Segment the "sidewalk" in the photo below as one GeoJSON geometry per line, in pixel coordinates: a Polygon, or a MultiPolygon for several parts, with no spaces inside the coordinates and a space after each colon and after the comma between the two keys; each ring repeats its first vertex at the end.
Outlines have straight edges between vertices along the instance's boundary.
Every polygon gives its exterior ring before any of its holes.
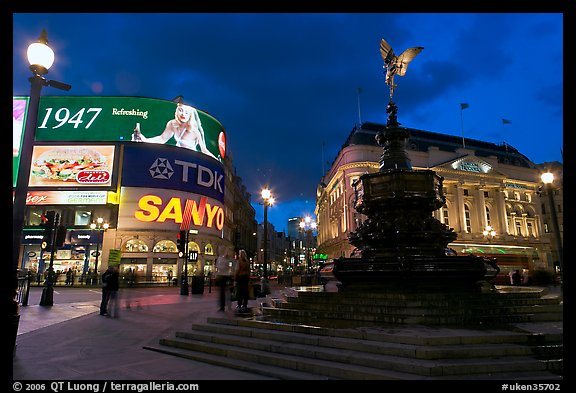
{"type": "MultiPolygon", "coordinates": [[[[120,295],[121,308],[118,319],[99,316],[99,301],[55,305],[48,308],[32,305],[21,308],[16,352],[13,362],[13,380],[177,380],[186,381],[209,380],[270,380],[268,377],[179,358],[143,349],[144,345],[157,345],[160,338],[174,335],[177,330],[190,330],[193,323],[204,323],[209,316],[236,318],[232,307],[224,312],[218,312],[218,291],[207,292],[186,296],[178,294],[147,297],[148,301],[136,298],[129,299],[120,295]]],[[[249,300],[249,307],[257,307],[266,299],[249,300]]],[[[271,286],[272,292],[279,289],[271,286]]]]}

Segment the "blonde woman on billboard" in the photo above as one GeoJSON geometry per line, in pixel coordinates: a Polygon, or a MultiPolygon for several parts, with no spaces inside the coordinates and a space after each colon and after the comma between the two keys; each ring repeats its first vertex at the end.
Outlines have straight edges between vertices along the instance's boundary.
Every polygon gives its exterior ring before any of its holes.
{"type": "Polygon", "coordinates": [[[176,146],[183,147],[193,150],[199,151],[212,157],[217,159],[206,147],[204,132],[198,113],[196,109],[188,105],[178,104],[175,113],[175,118],[167,122],[165,130],[160,135],[153,137],[145,137],[140,130],[140,123],[137,123],[132,138],[133,141],[141,141],[151,143],[166,143],[172,136],[176,141],[176,146]]]}

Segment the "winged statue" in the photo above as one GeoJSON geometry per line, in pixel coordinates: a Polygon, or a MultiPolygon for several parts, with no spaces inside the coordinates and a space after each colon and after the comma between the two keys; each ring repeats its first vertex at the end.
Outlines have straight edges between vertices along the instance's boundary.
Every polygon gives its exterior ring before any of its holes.
{"type": "Polygon", "coordinates": [[[407,70],[408,64],[425,48],[421,47],[415,47],[409,48],[404,51],[398,56],[396,56],[391,46],[382,38],[380,45],[380,51],[385,64],[384,67],[387,71],[385,80],[390,89],[390,96],[391,100],[394,91],[397,85],[394,84],[394,75],[404,76],[407,70]]]}

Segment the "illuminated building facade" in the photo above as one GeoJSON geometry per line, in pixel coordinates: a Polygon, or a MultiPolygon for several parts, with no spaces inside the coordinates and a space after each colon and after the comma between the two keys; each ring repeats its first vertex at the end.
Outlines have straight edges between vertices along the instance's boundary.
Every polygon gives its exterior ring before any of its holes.
{"type": "MultiPolygon", "coordinates": [[[[466,138],[465,149],[459,137],[413,129],[409,129],[410,135],[406,148],[414,170],[423,169],[432,170],[444,178],[443,185],[446,202],[442,208],[434,212],[434,216],[454,230],[459,237],[448,246],[459,254],[470,253],[497,257],[503,278],[512,269],[522,269],[528,271],[539,269],[554,271],[552,256],[554,246],[544,227],[542,209],[544,200],[540,198],[542,168],[536,165],[510,145],[504,144],[500,145],[466,138]],[[485,235],[487,227],[491,228],[493,235],[485,235]]],[[[351,255],[354,247],[348,243],[348,234],[356,229],[365,217],[354,210],[355,193],[353,184],[362,174],[378,172],[382,148],[376,144],[375,137],[378,131],[384,129],[384,125],[366,122],[359,126],[355,127],[317,188],[317,199],[315,212],[318,228],[318,252],[328,255],[328,259],[351,255]]]]}
{"type": "MultiPolygon", "coordinates": [[[[54,269],[58,272],[74,271],[77,280],[90,275],[96,265],[100,273],[110,264],[116,264],[125,277],[133,275],[141,282],[165,282],[180,275],[187,264],[189,276],[206,274],[212,271],[219,246],[255,248],[255,241],[246,233],[254,233],[256,225],[254,211],[239,178],[232,173],[232,161],[226,150],[226,134],[222,125],[209,114],[186,105],[186,111],[197,111],[195,116],[182,115],[182,103],[139,97],[41,97],[39,116],[21,245],[19,269],[43,273],[51,254],[41,250],[42,230],[39,226],[42,215],[47,211],[56,211],[67,231],[65,242],[54,250],[54,269]],[[181,230],[188,230],[188,251],[198,251],[198,262],[185,264],[178,254],[177,237],[181,230]],[[93,230],[89,225],[101,217],[108,225],[105,231],[93,230]],[[149,137],[147,141],[135,133],[136,128],[149,137]],[[175,131],[157,139],[153,135],[163,134],[166,129],[175,131]]],[[[23,98],[14,97],[15,107],[23,98]]],[[[14,159],[16,165],[18,157],[15,148],[14,159]]]]}

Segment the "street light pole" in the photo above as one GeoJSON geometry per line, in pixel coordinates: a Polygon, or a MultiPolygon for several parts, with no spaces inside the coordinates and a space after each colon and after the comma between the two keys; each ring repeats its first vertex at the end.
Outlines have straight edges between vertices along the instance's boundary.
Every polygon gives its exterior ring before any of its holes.
{"type": "Polygon", "coordinates": [[[264,217],[263,240],[264,243],[263,248],[263,264],[264,262],[263,271],[263,276],[265,280],[268,278],[268,273],[267,269],[268,261],[268,250],[267,246],[268,240],[268,220],[267,216],[268,210],[268,205],[266,201],[264,203],[264,217]]]}
{"type": "Polygon", "coordinates": [[[180,291],[180,295],[183,295],[188,296],[190,292],[189,290],[188,277],[188,241],[188,231],[185,231],[184,240],[183,238],[184,244],[184,270],[182,274],[182,279],[180,291]]]}
{"type": "Polygon", "coordinates": [[[13,204],[13,250],[12,255],[13,259],[11,277],[12,285],[10,305],[8,312],[12,322],[11,343],[14,353],[16,346],[16,339],[20,317],[18,307],[18,303],[15,298],[17,293],[18,279],[18,271],[20,259],[21,238],[24,225],[26,202],[33,149],[36,131],[41,90],[43,86],[51,86],[63,90],[69,90],[72,86],[59,82],[46,80],[43,76],[47,74],[54,61],[54,53],[48,45],[47,32],[43,30],[37,42],[30,45],[27,52],[28,59],[33,76],[29,78],[31,86],[28,113],[22,138],[16,187],[14,191],[13,204]]]}
{"type": "Polygon", "coordinates": [[[53,295],[56,276],[53,268],[55,248],[55,238],[57,230],[56,229],[59,225],[60,221],[60,217],[57,212],[54,217],[53,229],[50,235],[49,243],[50,253],[50,257],[47,277],[45,283],[42,293],[41,298],[39,305],[44,306],[53,306],[53,295]]]}
{"type": "Polygon", "coordinates": [[[268,215],[268,207],[272,205],[274,201],[270,190],[266,187],[262,190],[261,195],[263,199],[264,211],[263,245],[263,276],[261,281],[262,285],[262,293],[266,294],[270,293],[269,289],[268,280],[268,215]]]}
{"type": "Polygon", "coordinates": [[[93,230],[98,230],[97,237],[96,249],[95,264],[94,272],[96,276],[97,278],[98,276],[98,262],[100,250],[100,243],[103,239],[102,238],[102,230],[106,231],[108,229],[109,225],[108,223],[105,223],[103,217],[98,217],[96,223],[91,223],[89,227],[93,230]]]}
{"type": "Polygon", "coordinates": [[[306,262],[308,274],[310,272],[311,266],[310,244],[313,231],[316,227],[316,222],[312,220],[310,216],[306,216],[300,223],[300,227],[302,231],[306,238],[306,262]]]}
{"type": "Polygon", "coordinates": [[[548,199],[550,207],[550,215],[551,215],[554,234],[558,256],[558,260],[560,273],[561,285],[561,290],[563,287],[563,248],[560,233],[559,225],[554,201],[552,184],[554,180],[554,175],[550,172],[542,174],[541,179],[545,183],[546,189],[548,195],[548,199]]]}

